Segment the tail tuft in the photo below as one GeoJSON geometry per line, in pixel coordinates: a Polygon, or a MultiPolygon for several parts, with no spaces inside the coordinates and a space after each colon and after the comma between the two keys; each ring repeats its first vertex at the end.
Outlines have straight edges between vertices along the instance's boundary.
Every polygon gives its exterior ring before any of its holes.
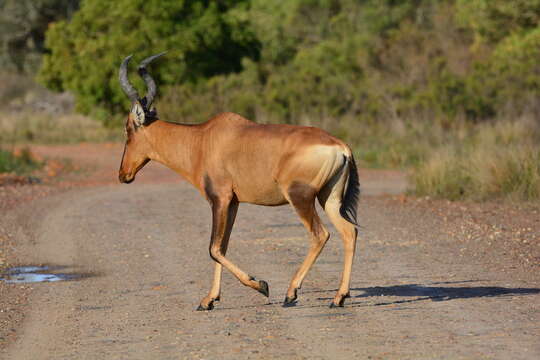
{"type": "Polygon", "coordinates": [[[351,154],[351,158],[347,158],[349,169],[348,180],[346,189],[342,200],[342,204],[340,208],[340,213],[342,217],[354,225],[359,226],[357,222],[357,207],[359,199],[360,193],[360,187],[357,167],[353,156],[351,154]]]}

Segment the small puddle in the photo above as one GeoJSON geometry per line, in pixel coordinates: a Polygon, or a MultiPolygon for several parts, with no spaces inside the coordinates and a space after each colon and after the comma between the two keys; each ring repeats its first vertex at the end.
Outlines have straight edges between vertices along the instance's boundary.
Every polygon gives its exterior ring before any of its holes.
{"type": "Polygon", "coordinates": [[[46,273],[51,270],[55,270],[47,266],[22,266],[18,267],[14,267],[7,270],[0,279],[6,283],[25,283],[46,282],[50,282],[74,280],[80,278],[81,276],[77,274],[64,274],[60,273],[56,274],[50,273],[46,273]]]}

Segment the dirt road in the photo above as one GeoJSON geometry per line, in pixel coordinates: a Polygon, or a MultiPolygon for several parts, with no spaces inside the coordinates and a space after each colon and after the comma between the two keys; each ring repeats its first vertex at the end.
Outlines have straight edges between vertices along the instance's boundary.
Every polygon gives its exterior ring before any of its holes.
{"type": "MultiPolygon", "coordinates": [[[[6,216],[18,245],[14,255],[21,265],[47,264],[55,272],[81,275],[77,280],[32,284],[25,310],[25,319],[17,332],[17,340],[0,353],[4,359],[345,359],[540,359],[540,275],[529,271],[503,271],[493,264],[493,256],[481,261],[463,255],[461,245],[445,229],[439,217],[414,207],[390,207],[386,198],[372,195],[393,190],[402,191],[402,183],[390,184],[376,178],[364,180],[364,194],[359,211],[362,226],[357,258],[354,266],[351,296],[343,309],[328,308],[337,287],[342,268],[341,241],[332,227],[332,237],[303,285],[296,308],[282,308],[281,304],[291,277],[307,252],[308,242],[305,231],[290,207],[269,208],[241,204],[228,253],[231,259],[258,278],[269,282],[270,299],[242,286],[230,273],[224,272],[222,299],[211,312],[195,312],[199,301],[209,289],[213,266],[208,254],[210,214],[208,205],[195,190],[164,169],[152,167],[131,185],[101,184],[77,188],[20,205],[6,216]]],[[[99,166],[116,167],[118,159],[106,157],[99,166]]]]}

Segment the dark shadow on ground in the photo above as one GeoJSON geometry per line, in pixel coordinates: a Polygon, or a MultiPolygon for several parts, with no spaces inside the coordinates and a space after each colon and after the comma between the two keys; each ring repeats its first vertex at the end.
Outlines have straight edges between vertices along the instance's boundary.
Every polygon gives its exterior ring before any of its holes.
{"type": "MultiPolygon", "coordinates": [[[[445,301],[457,299],[464,299],[494,297],[508,297],[540,294],[540,288],[513,288],[490,286],[434,286],[438,285],[463,284],[478,282],[482,280],[466,280],[464,281],[440,282],[432,283],[428,285],[412,284],[400,285],[351,288],[351,297],[345,301],[345,308],[356,307],[382,306],[400,304],[406,304],[424,301],[445,301]],[[395,298],[373,303],[361,299],[375,297],[379,298],[390,297],[395,298]]],[[[299,294],[298,302],[291,306],[292,309],[296,308],[300,309],[305,308],[327,307],[333,297],[319,297],[315,299],[325,303],[302,305],[302,297],[310,293],[334,293],[338,289],[329,289],[327,290],[316,290],[306,291],[299,294]]],[[[215,310],[226,310],[244,308],[250,308],[264,306],[281,306],[282,302],[273,302],[262,304],[231,307],[219,307],[215,310]]]]}
{"type": "Polygon", "coordinates": [[[512,288],[485,286],[473,287],[451,287],[429,286],[424,286],[415,284],[409,285],[401,285],[382,287],[356,288],[352,291],[362,291],[365,293],[353,297],[358,298],[376,296],[416,297],[422,296],[428,296],[435,301],[439,301],[455,299],[461,299],[485,297],[491,297],[507,295],[527,295],[540,293],[540,289],[536,288],[512,288]]]}
{"type": "MultiPolygon", "coordinates": [[[[378,287],[355,288],[351,289],[352,301],[349,305],[365,304],[362,302],[356,302],[353,300],[371,297],[379,297],[384,296],[406,298],[372,304],[370,306],[376,306],[415,302],[428,300],[435,301],[445,301],[457,299],[464,299],[494,297],[507,297],[529,295],[540,294],[540,288],[516,288],[489,286],[462,286],[458,287],[450,286],[437,286],[414,284],[409,284],[405,285],[399,285],[378,287]],[[362,293],[355,295],[356,292],[362,293]]],[[[436,283],[432,285],[445,284],[449,283],[436,283]]]]}

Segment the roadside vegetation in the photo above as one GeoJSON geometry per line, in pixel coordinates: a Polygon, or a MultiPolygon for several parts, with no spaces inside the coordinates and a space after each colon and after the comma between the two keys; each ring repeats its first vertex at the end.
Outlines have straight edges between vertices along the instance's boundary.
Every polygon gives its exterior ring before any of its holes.
{"type": "Polygon", "coordinates": [[[3,82],[0,86],[0,110],[3,114],[0,118],[0,144],[5,147],[30,143],[48,144],[57,143],[98,142],[119,140],[123,135],[121,129],[106,128],[103,124],[87,116],[74,112],[73,96],[67,93],[58,94],[52,92],[34,81],[30,75],[22,73],[11,72],[0,72],[0,78],[3,82]]]}
{"type": "Polygon", "coordinates": [[[25,175],[29,174],[33,171],[41,168],[43,164],[33,158],[30,152],[26,147],[16,152],[8,151],[0,148],[0,173],[12,173],[18,175],[25,175]]]}
{"type": "Polygon", "coordinates": [[[31,143],[42,144],[59,144],[89,142],[115,142],[123,139],[123,130],[118,128],[113,129],[109,128],[87,116],[70,112],[63,114],[50,114],[45,112],[29,111],[20,112],[7,114],[0,119],[0,144],[6,145],[27,144],[31,143]]]}
{"type": "MultiPolygon", "coordinates": [[[[166,58],[152,65],[151,71],[159,85],[160,97],[156,105],[161,118],[188,123],[202,122],[220,111],[234,111],[259,122],[302,124],[322,127],[351,144],[362,166],[407,169],[412,172],[411,183],[417,194],[447,198],[483,200],[496,197],[527,200],[540,199],[538,158],[540,149],[540,62],[540,0],[409,0],[405,1],[303,0],[180,1],[106,0],[66,1],[70,10],[59,14],[47,28],[43,38],[40,65],[33,67],[39,81],[50,90],[73,93],[75,110],[98,121],[102,129],[118,129],[129,105],[117,82],[118,65],[125,55],[134,54],[134,63],[153,53],[168,50],[166,58]]],[[[27,123],[13,137],[33,141],[62,141],[62,136],[53,140],[38,126],[27,123]]],[[[89,140],[112,137],[88,124],[89,140]]],[[[75,129],[67,131],[64,141],[80,141],[75,129]]],[[[133,63],[131,78],[143,90],[133,63]]],[[[7,0],[13,6],[25,6],[26,1],[7,0]]],[[[42,120],[60,125],[61,117],[42,120]]],[[[55,0],[46,6],[59,6],[62,0],[55,0]]],[[[60,127],[67,129],[68,120],[60,127]]]]}
{"type": "Polygon", "coordinates": [[[430,195],[454,200],[463,199],[484,200],[496,197],[503,197],[513,200],[540,200],[540,130],[537,124],[524,121],[502,121],[494,124],[489,123],[478,125],[469,130],[463,140],[450,142],[433,150],[416,168],[412,178],[416,193],[420,195],[430,195]]]}
{"type": "Polygon", "coordinates": [[[35,75],[40,66],[45,48],[45,33],[50,23],[71,17],[79,7],[80,0],[7,0],[0,2],[0,64],[0,129],[0,173],[7,173],[17,175],[28,175],[44,167],[46,163],[35,158],[25,145],[32,143],[46,144],[57,143],[74,143],[84,141],[112,141],[121,138],[122,131],[107,128],[101,123],[73,111],[73,96],[66,94],[54,94],[35,81],[35,75]]]}

